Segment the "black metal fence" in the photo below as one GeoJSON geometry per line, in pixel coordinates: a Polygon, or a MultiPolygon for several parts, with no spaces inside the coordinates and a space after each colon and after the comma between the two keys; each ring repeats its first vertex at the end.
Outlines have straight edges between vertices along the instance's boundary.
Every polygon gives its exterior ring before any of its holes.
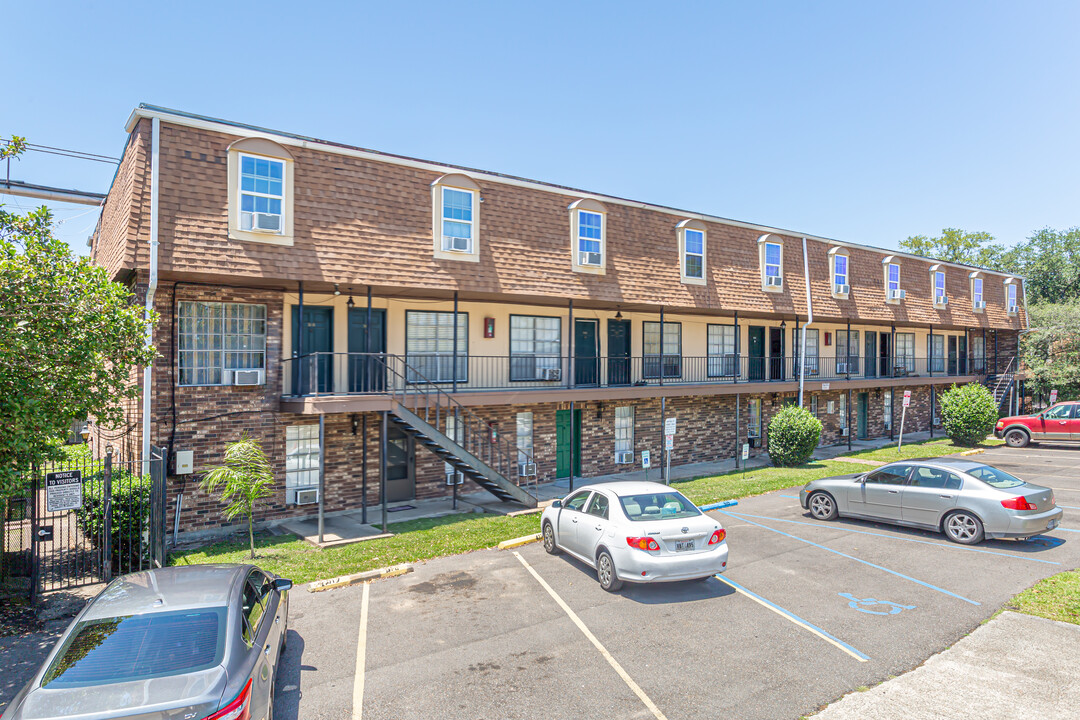
{"type": "Polygon", "coordinates": [[[30,595],[108,581],[116,575],[165,565],[165,451],[155,448],[148,461],[123,458],[109,451],[101,458],[71,459],[28,471],[25,496],[9,502],[4,529],[4,550],[2,558],[6,575],[30,577],[30,595]]]}

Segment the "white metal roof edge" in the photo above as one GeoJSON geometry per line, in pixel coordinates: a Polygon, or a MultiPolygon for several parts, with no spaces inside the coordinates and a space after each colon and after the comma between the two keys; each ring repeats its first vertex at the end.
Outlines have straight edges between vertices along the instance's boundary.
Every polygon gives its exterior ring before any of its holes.
{"type": "Polygon", "coordinates": [[[141,104],[131,112],[124,129],[130,134],[140,118],[155,118],[178,125],[242,136],[263,138],[286,145],[419,169],[445,173],[449,169],[492,182],[555,193],[571,197],[591,198],[624,206],[650,210],[684,218],[689,217],[767,233],[776,233],[791,237],[800,237],[819,242],[866,250],[928,263],[934,263],[969,271],[973,269],[1003,277],[1015,277],[1027,281],[1022,276],[974,266],[936,260],[908,253],[726,218],[705,213],[691,211],[606,195],[568,187],[449,164],[417,159],[337,144],[332,142],[145,104],[141,104]]]}

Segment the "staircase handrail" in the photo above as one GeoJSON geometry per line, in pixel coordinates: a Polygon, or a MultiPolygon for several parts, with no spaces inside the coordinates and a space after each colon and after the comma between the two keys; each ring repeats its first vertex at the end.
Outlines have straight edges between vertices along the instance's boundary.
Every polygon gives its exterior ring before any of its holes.
{"type": "Polygon", "coordinates": [[[999,390],[1001,390],[1003,384],[1006,390],[1012,382],[1013,378],[1013,366],[1016,361],[1016,356],[1013,356],[1010,360],[1004,372],[997,375],[997,382],[996,382],[993,394],[996,400],[999,396],[999,390]]]}

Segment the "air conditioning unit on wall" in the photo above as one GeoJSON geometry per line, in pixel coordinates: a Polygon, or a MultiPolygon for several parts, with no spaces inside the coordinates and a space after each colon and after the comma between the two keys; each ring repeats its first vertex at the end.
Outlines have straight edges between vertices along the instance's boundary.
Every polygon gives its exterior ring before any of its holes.
{"type": "Polygon", "coordinates": [[[632,464],[634,459],[632,451],[621,451],[615,453],[615,464],[632,464]]]}
{"type": "Polygon", "coordinates": [[[973,303],[974,310],[982,310],[986,308],[986,301],[978,301],[973,303]]]}
{"type": "Polygon", "coordinates": [[[518,473],[520,477],[535,477],[537,474],[536,463],[519,463],[518,468],[518,473]]]}
{"type": "Polygon", "coordinates": [[[265,369],[227,369],[223,371],[222,385],[249,386],[265,385],[265,369]]]}
{"type": "Polygon", "coordinates": [[[539,371],[539,379],[546,381],[557,381],[561,379],[561,368],[541,368],[539,371]]]}
{"type": "Polygon", "coordinates": [[[596,252],[589,252],[581,251],[579,254],[579,265],[597,266],[601,266],[601,254],[596,252]]]}
{"type": "Polygon", "coordinates": [[[444,236],[443,241],[444,250],[458,252],[469,252],[469,249],[471,238],[461,237],[444,236]]]}
{"type": "Polygon", "coordinates": [[[889,300],[901,300],[905,299],[906,295],[906,291],[902,289],[894,289],[889,291],[889,300]]]}
{"type": "Polygon", "coordinates": [[[846,427],[842,427],[841,429],[840,427],[840,436],[845,438],[848,434],[849,430],[850,429],[846,427]]]}
{"type": "Polygon", "coordinates": [[[287,488],[286,493],[286,499],[287,505],[306,505],[318,503],[319,498],[319,493],[318,488],[287,488]]]}
{"type": "Polygon", "coordinates": [[[833,287],[836,294],[844,294],[844,295],[848,294],[850,289],[848,284],[837,284],[833,287]]]}
{"type": "Polygon", "coordinates": [[[464,474],[461,472],[451,472],[446,474],[446,486],[461,485],[464,483],[464,474]]]}
{"type": "Polygon", "coordinates": [[[783,283],[783,278],[779,276],[766,276],[766,287],[782,287],[783,283]]]}
{"type": "Polygon", "coordinates": [[[1018,311],[1018,306],[1014,305],[1010,305],[1008,309],[1008,313],[1011,314],[1016,314],[1018,311]]]}

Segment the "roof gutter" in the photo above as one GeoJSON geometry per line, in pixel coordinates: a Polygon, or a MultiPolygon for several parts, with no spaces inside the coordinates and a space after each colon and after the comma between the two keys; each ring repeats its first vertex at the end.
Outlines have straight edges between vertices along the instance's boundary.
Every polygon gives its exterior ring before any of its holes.
{"type": "Polygon", "coordinates": [[[800,361],[799,376],[799,406],[803,407],[806,359],[806,347],[807,329],[813,321],[813,316],[808,262],[807,241],[806,237],[802,237],[802,241],[807,310],[808,316],[807,320],[802,329],[800,340],[801,347],[799,357],[800,361]]]}
{"type": "MultiPolygon", "coordinates": [[[[160,191],[159,182],[160,160],[160,119],[155,116],[152,120],[151,158],[151,196],[149,258],[149,278],[146,292],[144,318],[147,322],[146,333],[146,343],[148,347],[153,347],[153,326],[148,323],[153,312],[158,280],[158,249],[159,203],[160,191]]],[[[142,457],[144,473],[149,474],[151,454],[151,417],[152,361],[143,368],[142,425],[142,457]]]]}

